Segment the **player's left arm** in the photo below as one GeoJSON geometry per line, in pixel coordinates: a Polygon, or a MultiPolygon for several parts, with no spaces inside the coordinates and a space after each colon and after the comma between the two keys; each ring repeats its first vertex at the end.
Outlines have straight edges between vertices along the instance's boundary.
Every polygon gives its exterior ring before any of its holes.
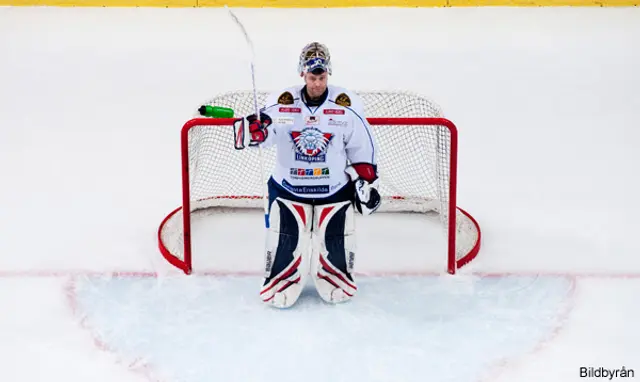
{"type": "Polygon", "coordinates": [[[350,165],[344,170],[355,184],[356,192],[356,208],[362,215],[368,215],[376,211],[379,207],[381,203],[381,197],[378,190],[379,185],[379,181],[377,173],[376,150],[376,144],[369,124],[363,115],[351,108],[352,120],[351,129],[345,137],[345,148],[350,165]]]}

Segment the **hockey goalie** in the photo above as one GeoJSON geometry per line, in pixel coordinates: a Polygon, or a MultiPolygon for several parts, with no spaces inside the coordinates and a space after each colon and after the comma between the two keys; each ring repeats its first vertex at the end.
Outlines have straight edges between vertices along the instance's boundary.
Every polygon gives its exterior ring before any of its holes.
{"type": "Polygon", "coordinates": [[[263,302],[279,308],[291,307],[298,299],[310,274],[320,298],[329,303],[347,302],[356,294],[357,285],[353,275],[355,258],[357,254],[354,219],[356,211],[364,216],[375,212],[381,204],[378,183],[375,142],[369,125],[364,115],[361,100],[348,90],[327,83],[332,72],[330,52],[324,44],[313,42],[304,47],[299,58],[299,72],[304,81],[301,85],[288,88],[270,95],[258,115],[251,115],[238,120],[234,126],[237,148],[276,147],[276,165],[268,181],[268,197],[267,236],[264,260],[264,278],[260,292],[263,302]]]}

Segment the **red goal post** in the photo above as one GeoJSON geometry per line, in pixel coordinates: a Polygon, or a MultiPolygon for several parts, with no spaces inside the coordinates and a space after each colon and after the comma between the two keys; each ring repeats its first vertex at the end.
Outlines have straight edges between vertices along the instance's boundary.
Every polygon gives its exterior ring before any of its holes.
{"type": "MultiPolygon", "coordinates": [[[[472,260],[479,253],[481,238],[480,228],[474,217],[456,206],[457,176],[458,132],[456,126],[443,116],[439,107],[429,100],[415,94],[404,92],[358,92],[364,103],[366,115],[376,142],[381,195],[384,201],[377,213],[393,212],[438,213],[447,240],[446,269],[451,274],[472,260]]],[[[262,208],[262,187],[256,150],[235,150],[232,124],[235,119],[197,118],[186,121],[181,131],[182,185],[182,205],[174,210],[161,222],[158,232],[159,249],[167,261],[189,275],[192,271],[191,219],[194,214],[217,208],[262,208]]],[[[233,92],[223,94],[204,104],[229,107],[239,116],[251,114],[253,95],[249,92],[233,92]]],[[[265,168],[268,172],[275,162],[275,149],[264,150],[265,168]]],[[[269,93],[261,92],[259,97],[262,102],[269,93]]]]}

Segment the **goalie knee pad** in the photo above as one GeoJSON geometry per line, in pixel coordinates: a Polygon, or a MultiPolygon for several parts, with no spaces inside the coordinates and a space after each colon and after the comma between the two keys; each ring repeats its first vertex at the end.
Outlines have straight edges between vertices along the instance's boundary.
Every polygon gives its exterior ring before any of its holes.
{"type": "Polygon", "coordinates": [[[312,275],[319,295],[326,301],[333,303],[345,301],[351,298],[358,290],[352,274],[354,268],[356,247],[355,228],[355,219],[353,205],[348,201],[325,205],[316,206],[314,210],[314,235],[316,243],[314,247],[312,275]]]}
{"type": "Polygon", "coordinates": [[[276,198],[272,203],[269,218],[270,227],[267,232],[267,237],[264,262],[264,278],[260,294],[264,302],[280,307],[288,307],[294,304],[301,292],[306,272],[302,270],[307,267],[305,255],[309,250],[311,226],[312,206],[280,198],[276,198]]]}

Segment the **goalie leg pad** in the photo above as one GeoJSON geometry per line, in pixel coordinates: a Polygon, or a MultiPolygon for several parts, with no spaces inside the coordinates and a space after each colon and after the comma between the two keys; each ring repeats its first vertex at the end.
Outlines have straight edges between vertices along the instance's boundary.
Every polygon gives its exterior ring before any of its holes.
{"type": "Polygon", "coordinates": [[[356,248],[355,225],[355,216],[353,206],[350,201],[317,206],[314,210],[314,247],[312,275],[318,293],[323,300],[330,303],[337,303],[349,300],[357,292],[357,286],[352,274],[354,267],[356,248]]]}
{"type": "Polygon", "coordinates": [[[269,218],[270,226],[267,232],[267,239],[264,263],[264,278],[261,289],[260,294],[264,302],[279,308],[286,308],[292,306],[297,300],[302,290],[306,276],[308,272],[307,255],[310,245],[312,206],[280,198],[276,198],[272,204],[269,218]]]}

